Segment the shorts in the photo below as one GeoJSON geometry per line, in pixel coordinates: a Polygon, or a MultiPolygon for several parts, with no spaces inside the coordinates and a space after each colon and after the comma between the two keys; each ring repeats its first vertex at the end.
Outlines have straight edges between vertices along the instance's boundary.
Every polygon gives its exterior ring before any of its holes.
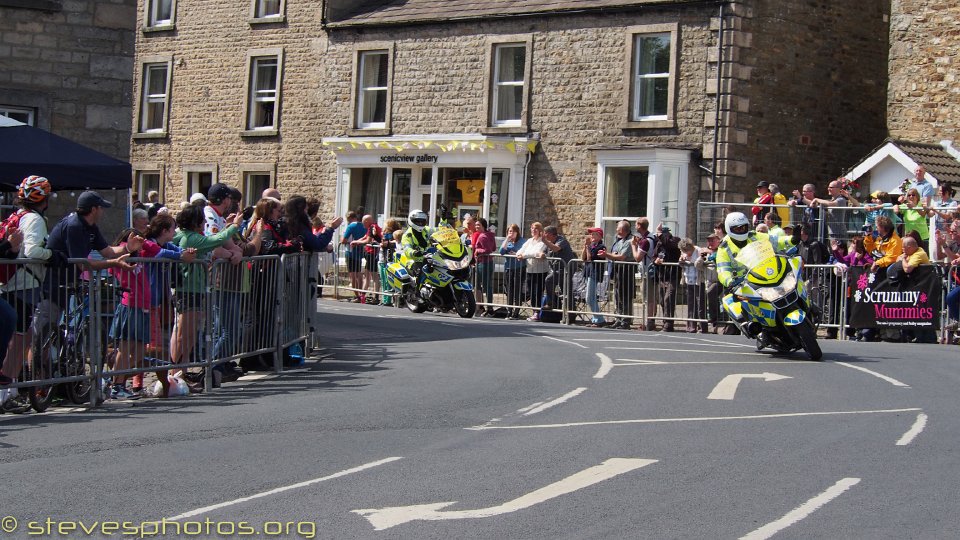
{"type": "Polygon", "coordinates": [[[150,319],[149,312],[142,309],[132,308],[126,305],[119,304],[116,309],[114,318],[109,332],[109,336],[112,340],[123,341],[132,341],[146,344],[150,342],[150,319]]]}
{"type": "Polygon", "coordinates": [[[40,289],[32,289],[28,290],[22,290],[3,293],[3,298],[12,306],[16,313],[15,331],[21,334],[26,333],[29,328],[37,304],[41,299],[41,294],[40,289]]]}
{"type": "Polygon", "coordinates": [[[348,253],[346,257],[346,263],[348,272],[353,273],[357,273],[362,271],[363,258],[357,255],[352,254],[348,253]]]}
{"type": "Polygon", "coordinates": [[[207,307],[209,294],[205,293],[181,292],[175,292],[175,305],[177,313],[182,313],[192,311],[207,311],[207,307]]]}
{"type": "Polygon", "coordinates": [[[364,258],[366,261],[366,268],[368,272],[378,272],[379,256],[377,253],[365,253],[364,258]]]}

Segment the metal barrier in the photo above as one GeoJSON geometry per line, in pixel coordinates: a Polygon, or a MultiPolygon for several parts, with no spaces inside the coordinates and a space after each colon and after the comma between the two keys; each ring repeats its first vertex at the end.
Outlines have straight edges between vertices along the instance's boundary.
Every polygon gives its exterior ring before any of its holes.
{"type": "Polygon", "coordinates": [[[562,313],[564,308],[559,299],[567,297],[568,284],[566,278],[566,267],[561,258],[546,257],[546,272],[528,272],[526,262],[511,255],[491,254],[489,260],[473,267],[470,280],[474,287],[478,307],[493,315],[498,308],[506,309],[505,317],[520,318],[521,312],[529,310],[532,316],[539,316],[542,306],[546,305],[548,311],[555,310],[562,313]]]}
{"type": "MultiPolygon", "coordinates": [[[[381,247],[375,243],[364,246],[354,247],[339,245],[337,249],[337,257],[338,263],[334,267],[333,279],[334,283],[333,287],[334,297],[338,300],[344,292],[353,293],[355,302],[362,301],[369,304],[396,304],[395,299],[398,292],[390,290],[383,273],[388,260],[381,260],[381,247]]],[[[389,253],[383,258],[391,258],[393,254],[389,253]]]]}

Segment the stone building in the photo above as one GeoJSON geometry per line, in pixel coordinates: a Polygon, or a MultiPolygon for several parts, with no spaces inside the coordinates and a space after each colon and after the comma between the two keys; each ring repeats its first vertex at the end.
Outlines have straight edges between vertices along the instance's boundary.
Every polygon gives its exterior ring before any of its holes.
{"type": "MultiPolygon", "coordinates": [[[[0,114],[46,130],[122,160],[128,160],[130,153],[132,83],[136,0],[0,0],[0,114]]],[[[70,210],[75,202],[70,193],[63,193],[52,205],[48,215],[53,219],[70,210]]],[[[102,194],[119,202],[126,200],[126,191],[102,194]]],[[[114,212],[114,221],[122,221],[122,212],[114,212]]],[[[113,223],[108,229],[116,230],[119,224],[113,223]]]]}
{"type": "Polygon", "coordinates": [[[411,208],[433,209],[442,202],[458,214],[481,213],[501,230],[509,223],[559,223],[571,234],[598,223],[611,232],[617,218],[646,215],[679,231],[693,231],[696,201],[752,199],[757,180],[779,181],[787,190],[804,182],[828,180],[884,138],[888,5],[881,0],[856,2],[637,0],[448,0],[439,5],[429,1],[139,0],[132,160],[139,185],[163,185],[166,201],[179,200],[217,180],[239,186],[251,203],[265,186],[322,197],[327,214],[361,206],[382,218],[404,217],[411,208]]]}

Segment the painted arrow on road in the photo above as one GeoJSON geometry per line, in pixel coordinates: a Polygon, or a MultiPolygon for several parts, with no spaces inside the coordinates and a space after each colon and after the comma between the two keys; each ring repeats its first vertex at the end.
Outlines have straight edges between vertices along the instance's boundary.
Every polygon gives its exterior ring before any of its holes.
{"type": "Polygon", "coordinates": [[[722,400],[733,400],[740,383],[744,378],[762,379],[768,382],[793,378],[791,377],[767,372],[760,374],[738,374],[730,375],[721,380],[709,395],[707,399],[722,400]]]}
{"type": "Polygon", "coordinates": [[[473,510],[449,511],[441,510],[456,503],[456,501],[376,509],[360,509],[351,511],[367,518],[377,531],[418,520],[439,520],[472,519],[490,517],[522,510],[557,497],[561,496],[657,462],[657,460],[643,459],[613,458],[605,461],[601,464],[576,473],[564,479],[497,506],[473,510]]]}

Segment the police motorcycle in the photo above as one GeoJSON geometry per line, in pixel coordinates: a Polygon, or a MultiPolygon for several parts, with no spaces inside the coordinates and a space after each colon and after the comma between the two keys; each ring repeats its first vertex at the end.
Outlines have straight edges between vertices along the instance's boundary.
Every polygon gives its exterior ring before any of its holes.
{"type": "MultiPolygon", "coordinates": [[[[421,253],[408,255],[405,250],[398,250],[394,261],[387,266],[388,281],[399,293],[399,297],[412,313],[421,313],[431,308],[446,311],[455,310],[461,318],[472,318],[476,311],[476,301],[473,288],[470,282],[470,264],[473,258],[472,250],[463,244],[456,230],[443,220],[440,227],[433,230],[424,229],[428,236],[429,246],[421,253]]],[[[446,215],[445,209],[441,207],[441,217],[446,215]]]]}
{"type": "Polygon", "coordinates": [[[757,335],[757,351],[769,347],[780,353],[789,353],[802,348],[811,360],[821,360],[822,352],[815,336],[819,309],[808,300],[808,292],[801,275],[803,266],[801,257],[776,253],[771,242],[757,241],[744,246],[734,259],[747,270],[746,275],[732,286],[730,292],[723,299],[724,309],[736,320],[744,320],[751,326],[751,334],[757,335]]]}

